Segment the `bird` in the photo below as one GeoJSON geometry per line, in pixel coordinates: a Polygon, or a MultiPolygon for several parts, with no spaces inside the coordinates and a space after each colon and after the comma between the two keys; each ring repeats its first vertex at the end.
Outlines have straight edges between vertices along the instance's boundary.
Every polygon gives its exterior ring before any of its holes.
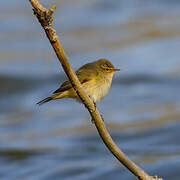
{"type": "MultiPolygon", "coordinates": [[[[99,60],[89,63],[86,64],[81,67],[75,72],[82,86],[87,94],[92,100],[96,106],[96,102],[100,101],[104,96],[106,96],[110,89],[113,76],[115,71],[120,71],[120,69],[115,68],[113,64],[107,59],[99,59],[99,60]]],[[[54,90],[53,94],[37,103],[39,105],[41,105],[50,101],[65,98],[71,98],[77,100],[78,102],[82,102],[81,101],[79,97],[73,88],[71,82],[67,79],[55,92],[54,90]]]]}

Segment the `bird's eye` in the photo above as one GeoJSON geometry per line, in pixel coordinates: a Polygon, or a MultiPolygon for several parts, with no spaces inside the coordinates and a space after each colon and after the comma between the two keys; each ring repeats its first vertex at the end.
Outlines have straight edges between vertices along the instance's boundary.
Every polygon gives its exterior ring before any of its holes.
{"type": "Polygon", "coordinates": [[[109,72],[111,70],[108,68],[104,68],[105,71],[109,72]]]}
{"type": "Polygon", "coordinates": [[[100,66],[106,71],[110,71],[109,67],[105,66],[100,66]]]}

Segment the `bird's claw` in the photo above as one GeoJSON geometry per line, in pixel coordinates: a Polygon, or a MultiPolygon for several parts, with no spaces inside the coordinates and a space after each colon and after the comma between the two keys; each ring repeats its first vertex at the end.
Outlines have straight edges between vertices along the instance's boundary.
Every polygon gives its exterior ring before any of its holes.
{"type": "MultiPolygon", "coordinates": [[[[93,125],[94,123],[94,119],[92,117],[91,121],[93,125]]],[[[102,115],[100,115],[102,120],[103,120],[104,123],[104,119],[102,115]]]]}
{"type": "Polygon", "coordinates": [[[104,119],[101,113],[101,117],[104,123],[104,119]]]}
{"type": "MultiPolygon", "coordinates": [[[[97,107],[95,102],[93,101],[95,109],[94,111],[96,111],[96,107],[97,107]]],[[[94,119],[92,117],[91,121],[93,125],[94,123],[94,119]]],[[[101,117],[104,123],[104,119],[102,115],[101,116],[101,117]]]]}

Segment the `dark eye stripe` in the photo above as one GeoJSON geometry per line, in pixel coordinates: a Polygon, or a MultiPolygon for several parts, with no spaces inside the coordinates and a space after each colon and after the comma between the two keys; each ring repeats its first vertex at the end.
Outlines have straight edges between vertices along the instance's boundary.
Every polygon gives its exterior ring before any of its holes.
{"type": "Polygon", "coordinates": [[[113,65],[109,63],[106,63],[106,66],[110,68],[113,68],[113,65]]]}

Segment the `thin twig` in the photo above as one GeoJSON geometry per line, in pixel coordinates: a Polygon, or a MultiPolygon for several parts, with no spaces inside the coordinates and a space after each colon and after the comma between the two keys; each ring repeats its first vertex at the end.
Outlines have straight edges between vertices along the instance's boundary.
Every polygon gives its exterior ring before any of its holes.
{"type": "Polygon", "coordinates": [[[43,7],[38,1],[39,0],[29,0],[33,8],[34,13],[38,19],[44,30],[61,64],[73,87],[76,92],[83,103],[88,110],[91,116],[102,139],[107,147],[118,160],[132,172],[135,176],[141,180],[163,180],[156,177],[153,178],[146,173],[127,157],[116,145],[112,139],[106,128],[104,123],[99,112],[96,107],[95,107],[93,102],[83,89],[75,73],[72,69],[69,62],[67,57],[64,51],[57,35],[55,29],[53,29],[52,24],[53,19],[51,16],[55,10],[55,6],[54,6],[49,10],[43,7]]]}

